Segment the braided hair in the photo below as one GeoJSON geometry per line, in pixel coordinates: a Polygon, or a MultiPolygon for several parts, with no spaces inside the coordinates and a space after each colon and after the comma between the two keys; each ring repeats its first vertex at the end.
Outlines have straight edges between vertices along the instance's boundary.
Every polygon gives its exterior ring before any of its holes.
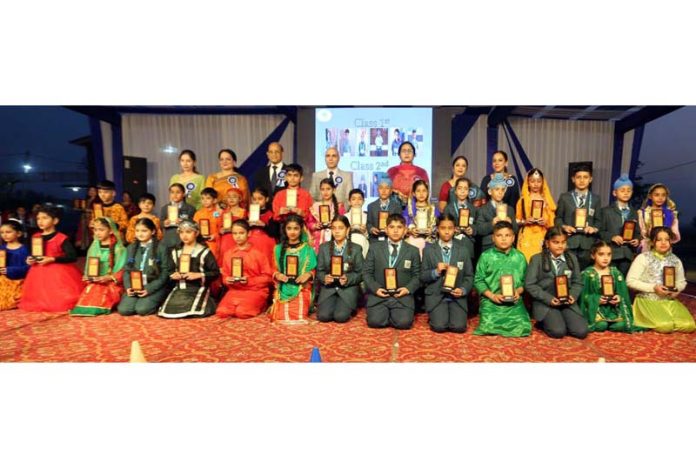
{"type": "Polygon", "coordinates": [[[334,212],[334,217],[339,215],[339,211],[338,202],[335,193],[336,186],[334,182],[329,178],[325,178],[320,181],[320,187],[323,185],[329,185],[332,189],[332,204],[334,212]]]}
{"type": "MultiPolygon", "coordinates": [[[[351,253],[351,239],[350,222],[345,215],[338,215],[333,218],[332,223],[337,222],[341,222],[347,228],[348,234],[345,240],[346,244],[345,249],[346,258],[350,259],[351,253]]],[[[330,249],[330,253],[332,256],[335,249],[335,241],[332,235],[330,249]]]]}
{"type": "MultiPolygon", "coordinates": [[[[148,218],[142,217],[136,222],[135,226],[142,225],[153,233],[151,240],[152,257],[154,261],[152,268],[152,276],[159,277],[160,269],[158,263],[157,255],[159,242],[157,238],[157,230],[156,226],[152,220],[148,218]]],[[[134,242],[132,245],[136,246],[136,250],[139,242],[134,242]]],[[[133,263],[135,262],[134,256],[132,259],[133,263]]]]}
{"type": "MultiPolygon", "coordinates": [[[[552,268],[551,265],[551,253],[546,245],[547,241],[548,241],[555,237],[561,236],[567,239],[567,234],[558,226],[554,226],[548,230],[546,234],[544,239],[544,243],[542,251],[542,268],[544,272],[550,272],[552,268]]],[[[574,262],[571,256],[567,255],[565,258],[566,263],[570,270],[574,270],[574,262]]]]}
{"type": "MultiPolygon", "coordinates": [[[[117,243],[117,239],[112,229],[110,224],[106,218],[98,218],[94,221],[108,228],[110,233],[108,240],[109,244],[108,265],[108,270],[107,274],[111,274],[113,270],[114,265],[115,249],[117,243]]],[[[100,243],[101,246],[101,240],[100,243]]]]}
{"type": "MultiPolygon", "coordinates": [[[[302,231],[305,227],[304,219],[300,216],[294,213],[290,213],[285,219],[282,225],[281,234],[281,243],[280,241],[281,248],[279,258],[279,268],[280,272],[284,274],[285,264],[285,257],[286,251],[289,246],[289,240],[287,236],[286,229],[289,223],[295,223],[299,225],[302,231]]],[[[300,237],[301,240],[302,233],[300,237]]]]}

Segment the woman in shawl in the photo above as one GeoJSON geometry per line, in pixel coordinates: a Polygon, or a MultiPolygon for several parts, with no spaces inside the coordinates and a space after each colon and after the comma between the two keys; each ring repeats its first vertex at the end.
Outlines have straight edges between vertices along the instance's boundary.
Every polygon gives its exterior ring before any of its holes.
{"type": "Polygon", "coordinates": [[[517,223],[520,228],[517,241],[517,249],[524,254],[528,263],[532,256],[542,251],[545,236],[548,230],[553,227],[556,208],[555,203],[543,174],[538,168],[533,168],[528,173],[521,190],[521,198],[517,201],[516,210],[517,223]],[[532,209],[534,200],[539,200],[543,202],[540,217],[538,211],[532,209]]]}

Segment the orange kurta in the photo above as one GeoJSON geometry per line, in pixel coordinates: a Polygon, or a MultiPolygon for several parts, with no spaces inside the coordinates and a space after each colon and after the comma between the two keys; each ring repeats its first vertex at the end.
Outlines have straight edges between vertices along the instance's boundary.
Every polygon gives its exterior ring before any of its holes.
{"type": "Polygon", "coordinates": [[[161,228],[160,221],[158,217],[151,214],[140,213],[129,220],[127,231],[125,236],[127,243],[132,243],[136,240],[135,235],[135,226],[138,220],[142,218],[148,218],[153,221],[155,225],[157,230],[156,235],[158,240],[162,240],[163,234],[161,228]]]}
{"type": "Polygon", "coordinates": [[[200,227],[200,220],[205,219],[209,220],[210,232],[210,239],[205,241],[208,247],[215,257],[219,265],[221,257],[219,255],[219,243],[222,211],[215,207],[209,208],[203,207],[196,212],[193,219],[200,227]]]}
{"type": "Polygon", "coordinates": [[[270,287],[273,283],[272,276],[273,271],[268,258],[261,252],[250,244],[243,249],[236,245],[225,253],[222,264],[223,280],[228,288],[227,292],[217,308],[216,315],[226,317],[250,318],[256,316],[265,311],[267,307],[270,294],[270,287]],[[233,257],[241,257],[243,264],[243,274],[247,279],[246,285],[238,282],[230,285],[226,283],[226,279],[232,275],[231,266],[233,257]]]}
{"type": "MultiPolygon", "coordinates": [[[[127,230],[129,223],[128,217],[125,210],[121,204],[117,203],[113,203],[109,205],[104,204],[102,205],[104,216],[109,218],[113,220],[118,226],[123,237],[127,230]]],[[[93,210],[90,216],[90,221],[94,220],[94,213],[93,210]]]]}

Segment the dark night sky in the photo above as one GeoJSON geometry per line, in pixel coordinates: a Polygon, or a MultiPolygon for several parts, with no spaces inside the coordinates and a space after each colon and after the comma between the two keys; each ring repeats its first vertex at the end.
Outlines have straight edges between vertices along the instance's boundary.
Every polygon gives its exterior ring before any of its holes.
{"type": "MultiPolygon", "coordinates": [[[[16,107],[0,105],[0,157],[3,172],[23,171],[24,157],[7,155],[30,151],[33,156],[30,163],[35,171],[85,171],[84,185],[86,181],[85,149],[67,142],[89,134],[88,118],[82,114],[57,106],[16,107]]],[[[687,224],[696,214],[696,204],[686,202],[693,191],[693,175],[696,170],[696,164],[688,165],[650,174],[655,171],[682,163],[696,160],[693,150],[696,146],[696,134],[693,130],[696,119],[696,105],[678,110],[646,125],[640,159],[646,164],[637,172],[648,182],[664,182],[671,188],[672,194],[682,214],[683,223],[687,224]]],[[[32,188],[69,199],[74,198],[76,194],[63,187],[62,183],[34,184],[32,188]]],[[[16,188],[25,188],[30,184],[18,184],[16,188]]],[[[80,191],[78,195],[83,196],[84,191],[80,191]]]]}

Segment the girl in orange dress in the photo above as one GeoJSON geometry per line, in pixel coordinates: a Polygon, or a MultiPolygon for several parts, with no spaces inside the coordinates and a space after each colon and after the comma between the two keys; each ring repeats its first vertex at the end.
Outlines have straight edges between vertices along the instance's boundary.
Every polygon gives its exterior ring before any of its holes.
{"type": "Polygon", "coordinates": [[[517,241],[517,249],[523,253],[528,263],[533,255],[542,252],[544,240],[546,233],[554,224],[556,205],[544,176],[539,169],[533,168],[528,173],[521,190],[521,196],[516,205],[516,217],[517,223],[520,228],[517,241]],[[534,218],[532,211],[532,200],[542,200],[544,204],[541,218],[534,218]]]}
{"type": "Polygon", "coordinates": [[[222,265],[222,279],[228,290],[217,308],[216,315],[223,317],[251,318],[267,310],[270,288],[273,283],[272,276],[273,272],[267,256],[249,242],[249,234],[250,228],[247,220],[235,220],[232,227],[232,236],[237,244],[225,253],[222,265]],[[241,272],[233,271],[232,264],[235,259],[241,259],[241,272]],[[241,273],[241,276],[233,276],[237,273],[241,273]]]}

